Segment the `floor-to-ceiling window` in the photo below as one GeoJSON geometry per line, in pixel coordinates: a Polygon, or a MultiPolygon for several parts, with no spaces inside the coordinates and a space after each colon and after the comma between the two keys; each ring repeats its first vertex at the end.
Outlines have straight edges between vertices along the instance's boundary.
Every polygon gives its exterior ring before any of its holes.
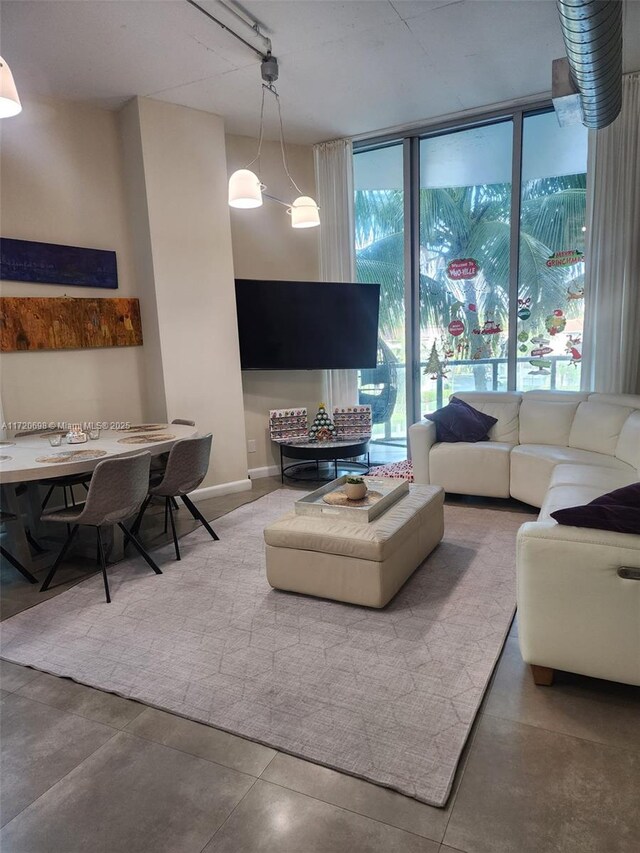
{"type": "Polygon", "coordinates": [[[373,440],[378,445],[376,459],[383,460],[382,447],[405,446],[407,426],[405,351],[405,308],[403,147],[402,143],[359,153],[354,159],[356,267],[358,282],[380,282],[381,290],[378,360],[378,368],[360,371],[359,380],[360,403],[372,405],[373,440]]]}
{"type": "Polygon", "coordinates": [[[444,128],[356,151],[354,158],[357,274],[360,281],[382,282],[379,370],[361,372],[361,402],[378,402],[373,440],[399,445],[405,443],[407,424],[444,403],[455,390],[579,389],[583,310],[586,162],[587,131],[580,125],[560,128],[554,113],[547,108],[496,117],[464,127],[444,128]]]}

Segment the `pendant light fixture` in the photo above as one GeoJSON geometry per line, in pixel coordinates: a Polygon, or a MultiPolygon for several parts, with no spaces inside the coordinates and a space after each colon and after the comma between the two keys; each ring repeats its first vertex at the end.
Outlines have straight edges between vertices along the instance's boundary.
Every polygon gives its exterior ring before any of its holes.
{"type": "Polygon", "coordinates": [[[11,70],[5,60],[0,55],[0,118],[5,118],[14,116],[21,112],[22,108],[20,100],[11,70]]]}
{"type": "Polygon", "coordinates": [[[228,202],[231,207],[245,209],[259,207],[263,202],[263,196],[286,207],[291,217],[292,228],[308,228],[320,225],[319,209],[314,199],[303,194],[291,175],[289,170],[284,139],[283,123],[279,95],[274,84],[278,77],[278,60],[269,53],[261,60],[262,92],[258,146],[256,156],[243,168],[233,173],[229,179],[228,202]],[[259,176],[250,167],[257,163],[259,173],[261,152],[264,134],[265,93],[271,94],[275,99],[278,113],[280,146],[284,171],[291,185],[298,195],[291,204],[265,192],[266,188],[259,176]]]}

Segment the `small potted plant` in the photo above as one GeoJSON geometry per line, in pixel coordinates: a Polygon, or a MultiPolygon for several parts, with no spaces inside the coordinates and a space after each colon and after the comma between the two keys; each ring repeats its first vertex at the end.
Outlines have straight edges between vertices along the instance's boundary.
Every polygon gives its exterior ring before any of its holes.
{"type": "Polygon", "coordinates": [[[348,500],[360,500],[365,497],[367,490],[367,486],[362,476],[348,476],[344,486],[344,491],[348,500]]]}

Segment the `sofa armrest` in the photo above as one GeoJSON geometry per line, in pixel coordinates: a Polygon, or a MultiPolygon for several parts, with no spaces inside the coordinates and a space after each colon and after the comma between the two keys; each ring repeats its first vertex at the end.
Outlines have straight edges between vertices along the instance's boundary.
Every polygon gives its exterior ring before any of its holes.
{"type": "Polygon", "coordinates": [[[526,663],[579,673],[589,676],[640,685],[640,582],[619,569],[640,569],[640,536],[573,527],[549,522],[527,522],[518,531],[516,563],[520,650],[526,663]]]}
{"type": "Polygon", "coordinates": [[[409,427],[409,449],[413,467],[414,481],[417,484],[430,484],[429,463],[429,453],[431,448],[436,442],[436,424],[428,420],[424,420],[409,427]]]}

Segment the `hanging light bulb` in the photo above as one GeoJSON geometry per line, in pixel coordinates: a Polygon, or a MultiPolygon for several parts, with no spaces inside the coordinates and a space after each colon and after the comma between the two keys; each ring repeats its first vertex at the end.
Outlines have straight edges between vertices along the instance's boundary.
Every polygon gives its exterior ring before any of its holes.
{"type": "Polygon", "coordinates": [[[263,204],[262,193],[262,186],[259,179],[255,173],[246,168],[235,171],[231,176],[229,180],[228,193],[228,205],[235,208],[247,209],[259,207],[263,204]]]}
{"type": "Polygon", "coordinates": [[[21,112],[22,108],[12,73],[6,61],[0,55],[0,118],[12,117],[21,112]]]}
{"type": "Polygon", "coordinates": [[[306,196],[300,196],[294,200],[289,211],[291,215],[291,224],[293,228],[308,228],[315,227],[320,225],[319,210],[318,206],[313,198],[306,196]]]}

